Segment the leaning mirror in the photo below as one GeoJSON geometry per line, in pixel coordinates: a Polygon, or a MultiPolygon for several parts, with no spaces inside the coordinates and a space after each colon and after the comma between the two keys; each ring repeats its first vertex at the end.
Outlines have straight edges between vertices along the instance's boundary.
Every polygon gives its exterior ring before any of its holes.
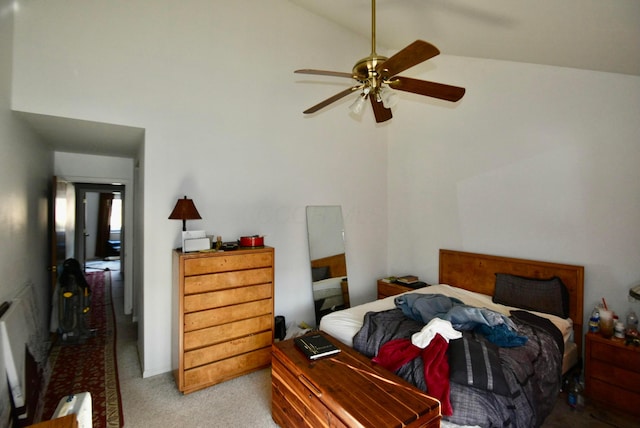
{"type": "Polygon", "coordinates": [[[315,311],[316,325],[319,325],[321,317],[333,311],[349,308],[349,296],[344,236],[344,230],[341,206],[308,206],[306,210],[310,260],[312,279],[312,287],[315,311]]]}

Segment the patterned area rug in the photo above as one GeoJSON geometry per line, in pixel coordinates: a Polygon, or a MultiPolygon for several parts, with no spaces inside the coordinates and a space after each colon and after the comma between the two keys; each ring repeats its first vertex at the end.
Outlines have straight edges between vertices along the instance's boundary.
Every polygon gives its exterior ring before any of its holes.
{"type": "Polygon", "coordinates": [[[45,396],[42,420],[50,419],[60,400],[69,395],[90,391],[92,402],[93,428],[119,428],[123,426],[122,406],[118,378],[116,352],[116,331],[115,316],[111,296],[111,279],[109,270],[108,271],[90,272],[85,275],[92,291],[91,298],[91,307],[88,314],[87,323],[89,328],[95,331],[95,335],[78,344],[57,343],[52,349],[50,357],[52,372],[45,396]]]}

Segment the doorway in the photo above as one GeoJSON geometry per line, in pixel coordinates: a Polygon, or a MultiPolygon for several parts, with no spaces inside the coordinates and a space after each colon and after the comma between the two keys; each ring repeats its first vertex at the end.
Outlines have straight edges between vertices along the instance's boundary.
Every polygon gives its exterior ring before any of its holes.
{"type": "MultiPolygon", "coordinates": [[[[134,241],[133,233],[134,217],[134,199],[135,189],[132,180],[127,178],[121,179],[116,183],[112,180],[98,179],[94,182],[84,181],[87,177],[64,176],[56,178],[67,183],[67,194],[73,197],[65,199],[67,228],[64,232],[66,240],[66,257],[72,257],[78,260],[83,268],[86,261],[88,263],[100,257],[95,255],[95,241],[98,229],[88,229],[85,225],[89,219],[93,219],[93,223],[97,224],[98,208],[93,209],[94,215],[88,212],[85,203],[87,199],[91,200],[92,195],[119,193],[119,197],[114,195],[112,199],[117,199],[120,206],[120,229],[119,238],[106,238],[109,245],[115,245],[114,250],[118,250],[117,243],[119,239],[119,260],[109,260],[116,262],[98,267],[102,269],[107,268],[114,271],[111,276],[121,278],[123,287],[124,311],[126,315],[132,315],[134,320],[137,320],[134,298],[135,294],[134,277],[134,253],[131,247],[134,241]],[[85,234],[91,235],[86,238],[85,234]]],[[[117,254],[111,255],[108,250],[101,259],[117,258],[117,254]]],[[[117,224],[109,217],[109,228],[117,229],[117,224]]],[[[54,217],[58,222],[58,211],[53,210],[54,217]]],[[[88,265],[87,269],[97,267],[88,265]]]]}
{"type": "Polygon", "coordinates": [[[119,271],[119,275],[123,274],[122,252],[125,242],[124,234],[125,226],[124,216],[125,204],[125,186],[112,184],[74,183],[76,190],[76,243],[75,247],[76,257],[86,271],[104,270],[119,271]]]}

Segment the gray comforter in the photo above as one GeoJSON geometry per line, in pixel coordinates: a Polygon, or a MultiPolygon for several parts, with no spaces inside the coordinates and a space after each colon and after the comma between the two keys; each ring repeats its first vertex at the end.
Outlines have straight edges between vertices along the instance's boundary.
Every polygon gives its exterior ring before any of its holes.
{"type": "MultiPolygon", "coordinates": [[[[505,348],[496,346],[476,331],[465,331],[462,338],[450,341],[448,351],[448,358],[450,370],[450,400],[454,414],[443,418],[459,425],[478,425],[482,427],[539,427],[550,413],[560,391],[563,347],[562,335],[552,324],[541,318],[523,311],[516,311],[510,318],[519,334],[528,338],[523,346],[505,348]]],[[[371,358],[376,356],[381,346],[390,340],[410,338],[413,333],[420,331],[424,323],[405,316],[400,308],[387,311],[366,313],[362,329],[353,338],[354,349],[371,358]]],[[[424,377],[424,363],[421,358],[415,358],[396,370],[397,374],[423,390],[429,392],[424,377]]]]}

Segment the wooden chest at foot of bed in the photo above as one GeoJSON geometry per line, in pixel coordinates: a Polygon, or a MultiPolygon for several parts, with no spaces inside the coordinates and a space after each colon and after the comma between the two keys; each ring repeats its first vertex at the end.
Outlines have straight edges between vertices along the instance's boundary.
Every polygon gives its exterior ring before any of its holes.
{"type": "Polygon", "coordinates": [[[440,403],[436,400],[388,371],[371,363],[368,359],[334,339],[326,335],[342,352],[312,361],[297,349],[292,339],[272,345],[272,416],[275,422],[282,427],[412,427],[436,428],[440,426],[440,403]]]}

